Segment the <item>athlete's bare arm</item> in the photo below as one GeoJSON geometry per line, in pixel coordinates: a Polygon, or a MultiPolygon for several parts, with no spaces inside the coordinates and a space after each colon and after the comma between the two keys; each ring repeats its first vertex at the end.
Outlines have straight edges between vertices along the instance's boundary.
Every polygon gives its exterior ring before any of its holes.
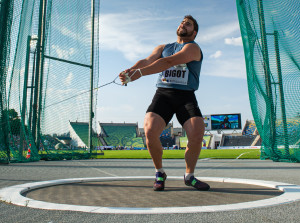
{"type": "Polygon", "coordinates": [[[132,81],[138,79],[140,76],[140,74],[135,74],[137,75],[132,76],[131,75],[136,69],[148,66],[149,65],[155,61],[160,58],[165,45],[158,45],[147,58],[140,60],[133,66],[131,68],[124,71],[119,74],[120,79],[123,83],[126,78],[124,73],[129,73],[129,76],[131,76],[131,78],[132,81]],[[131,71],[133,72],[130,72],[131,71]]]}
{"type": "Polygon", "coordinates": [[[130,68],[131,69],[135,69],[142,68],[149,65],[155,61],[160,58],[165,45],[160,45],[156,47],[148,57],[142,60],[139,60],[135,65],[130,68]]]}
{"type": "MultiPolygon", "coordinates": [[[[135,71],[139,68],[143,76],[159,73],[171,67],[176,65],[183,64],[193,61],[201,61],[201,51],[198,45],[193,43],[185,45],[180,51],[173,55],[168,57],[160,58],[164,45],[161,45],[156,48],[149,57],[143,60],[138,61],[131,69],[125,71],[128,72],[128,76],[131,76],[131,82],[141,77],[140,73],[135,71]]],[[[119,74],[121,81],[126,80],[122,76],[122,74],[119,74]]]]}
{"type": "Polygon", "coordinates": [[[176,65],[183,64],[193,61],[200,61],[201,57],[201,53],[200,49],[198,45],[193,43],[189,43],[191,44],[186,44],[180,51],[171,56],[163,58],[161,58],[155,61],[149,65],[145,67],[141,68],[143,75],[148,75],[161,72],[171,67],[176,65]]]}

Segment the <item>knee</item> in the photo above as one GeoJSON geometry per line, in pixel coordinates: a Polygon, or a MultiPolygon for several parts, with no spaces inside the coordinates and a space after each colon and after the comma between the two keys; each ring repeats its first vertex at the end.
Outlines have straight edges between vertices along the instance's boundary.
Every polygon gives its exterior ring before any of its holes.
{"type": "Polygon", "coordinates": [[[152,126],[148,124],[145,124],[144,126],[144,130],[146,139],[151,139],[156,138],[160,136],[160,133],[152,126]]]}
{"type": "Polygon", "coordinates": [[[165,126],[164,124],[164,120],[159,116],[155,114],[151,113],[147,113],[147,114],[144,121],[144,131],[146,139],[147,140],[152,140],[159,139],[159,137],[165,126]]]}

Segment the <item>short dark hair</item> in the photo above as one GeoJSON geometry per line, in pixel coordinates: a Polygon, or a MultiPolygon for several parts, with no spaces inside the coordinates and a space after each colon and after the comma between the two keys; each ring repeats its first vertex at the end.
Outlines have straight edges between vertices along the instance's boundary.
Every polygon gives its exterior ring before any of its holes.
{"type": "Polygon", "coordinates": [[[185,19],[189,19],[193,21],[194,27],[194,32],[195,30],[198,34],[198,24],[196,20],[190,15],[187,15],[183,18],[185,19]]]}

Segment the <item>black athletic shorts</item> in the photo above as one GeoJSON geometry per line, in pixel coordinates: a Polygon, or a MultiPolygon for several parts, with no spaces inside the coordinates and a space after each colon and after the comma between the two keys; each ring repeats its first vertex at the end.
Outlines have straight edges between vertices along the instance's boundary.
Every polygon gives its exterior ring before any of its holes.
{"type": "Polygon", "coordinates": [[[175,113],[179,122],[182,126],[187,120],[193,117],[203,117],[200,110],[195,96],[194,91],[190,91],[174,89],[166,88],[158,88],[149,107],[148,106],[147,112],[153,112],[161,116],[164,120],[167,126],[175,113]]]}

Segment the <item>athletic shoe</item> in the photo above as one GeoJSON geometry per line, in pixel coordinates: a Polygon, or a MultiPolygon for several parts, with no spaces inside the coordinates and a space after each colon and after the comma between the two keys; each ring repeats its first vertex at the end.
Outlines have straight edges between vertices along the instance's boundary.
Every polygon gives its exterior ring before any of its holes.
{"type": "Polygon", "coordinates": [[[156,177],[153,187],[154,191],[163,191],[165,186],[165,181],[167,177],[166,173],[156,172],[156,177]]]}
{"type": "Polygon", "coordinates": [[[197,189],[197,190],[206,191],[210,189],[210,186],[208,184],[197,179],[193,176],[191,176],[189,180],[185,180],[185,175],[184,177],[184,181],[187,186],[191,186],[197,189]]]}

